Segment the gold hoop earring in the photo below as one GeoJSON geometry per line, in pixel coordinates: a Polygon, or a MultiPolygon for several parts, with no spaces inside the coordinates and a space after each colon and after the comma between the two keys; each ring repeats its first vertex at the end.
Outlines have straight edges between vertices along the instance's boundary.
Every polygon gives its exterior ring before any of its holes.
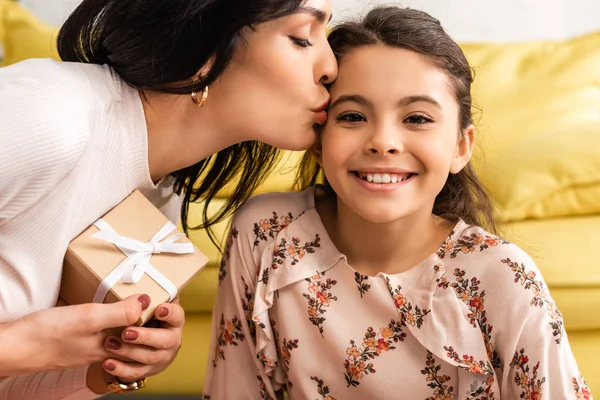
{"type": "Polygon", "coordinates": [[[202,96],[200,100],[198,100],[198,96],[196,91],[192,91],[191,94],[191,98],[194,104],[198,107],[202,107],[206,104],[208,97],[208,86],[207,86],[203,89],[202,94],[202,96]]]}

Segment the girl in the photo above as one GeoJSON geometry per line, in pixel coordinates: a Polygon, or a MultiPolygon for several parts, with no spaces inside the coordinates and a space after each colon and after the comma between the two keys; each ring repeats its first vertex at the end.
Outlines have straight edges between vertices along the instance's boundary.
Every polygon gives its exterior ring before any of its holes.
{"type": "Polygon", "coordinates": [[[172,362],[180,345],[184,311],[177,303],[160,306],[156,316],[164,322],[163,329],[129,327],[121,337],[105,337],[104,328],[131,325],[149,302],[142,294],[113,305],[88,305],[54,308],[60,285],[62,263],[69,241],[137,188],[149,196],[174,221],[180,212],[185,230],[189,203],[204,199],[206,208],[222,187],[236,176],[240,180],[226,206],[201,226],[207,227],[228,215],[248,197],[276,161],[276,146],[285,149],[308,149],[315,141],[314,123],[325,123],[329,94],[324,86],[337,76],[337,63],[326,39],[326,26],[330,18],[330,0],[168,0],[84,0],[59,31],[58,50],[63,61],[29,60],[0,70],[0,327],[0,399],[91,399],[110,390],[132,390],[142,385],[142,378],[160,373],[172,362]]]}
{"type": "Polygon", "coordinates": [[[560,314],[548,292],[538,269],[524,251],[480,227],[494,228],[490,202],[469,163],[476,135],[471,116],[471,70],[462,52],[433,17],[419,11],[392,7],[374,9],[360,22],[348,22],[335,28],[328,39],[339,61],[339,77],[329,90],[332,96],[328,120],[314,149],[302,165],[302,187],[312,186],[324,171],[325,184],[296,193],[269,194],[252,200],[236,214],[222,268],[218,301],[214,311],[212,344],[206,392],[209,399],[275,399],[287,392],[292,399],[570,399],[591,398],[573,358],[560,314]]]}

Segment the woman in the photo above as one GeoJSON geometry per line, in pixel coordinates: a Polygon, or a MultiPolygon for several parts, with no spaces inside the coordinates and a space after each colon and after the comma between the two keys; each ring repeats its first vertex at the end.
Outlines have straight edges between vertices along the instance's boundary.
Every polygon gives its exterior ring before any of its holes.
{"type": "Polygon", "coordinates": [[[337,64],[326,39],[326,26],[330,18],[329,0],[261,0],[245,1],[173,0],[168,2],[125,0],[84,0],[62,27],[58,41],[59,53],[65,64],[49,60],[29,60],[0,70],[0,170],[4,172],[0,181],[0,354],[0,399],[87,399],[108,391],[106,385],[134,389],[142,378],[161,372],[171,363],[181,342],[183,311],[178,304],[166,304],[156,309],[163,329],[127,328],[121,338],[107,337],[101,332],[108,327],[130,325],[149,301],[143,293],[113,305],[94,304],[54,308],[60,283],[62,261],[69,241],[135,189],[141,190],[173,220],[173,210],[180,208],[184,229],[193,228],[186,224],[189,202],[204,200],[207,206],[221,187],[239,174],[239,182],[226,205],[212,218],[204,217],[203,229],[226,217],[247,199],[275,163],[277,148],[296,150],[309,148],[315,140],[314,123],[324,123],[329,96],[324,86],[337,76],[337,64]]]}

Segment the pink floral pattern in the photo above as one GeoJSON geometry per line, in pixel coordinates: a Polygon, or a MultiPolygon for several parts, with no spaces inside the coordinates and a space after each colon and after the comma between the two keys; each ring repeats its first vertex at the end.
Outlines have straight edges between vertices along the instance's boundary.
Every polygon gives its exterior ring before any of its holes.
{"type": "Polygon", "coordinates": [[[427,351],[426,367],[420,373],[426,376],[427,386],[433,389],[433,395],[425,400],[452,400],[456,399],[456,395],[454,391],[454,387],[448,384],[451,379],[449,376],[441,374],[440,375],[441,365],[437,364],[432,352],[427,351]]]}
{"type": "Polygon", "coordinates": [[[245,340],[245,335],[243,334],[242,323],[240,319],[235,315],[231,320],[225,319],[223,313],[220,318],[219,329],[219,334],[216,348],[215,357],[213,360],[213,368],[217,366],[218,359],[225,360],[225,357],[223,348],[226,346],[238,346],[241,342],[245,340]]]}
{"type": "MultiPolygon", "coordinates": [[[[217,368],[209,368],[205,394],[216,400],[247,397],[283,399],[286,391],[289,398],[358,400],[377,397],[384,392],[394,396],[394,389],[401,385],[404,397],[432,400],[440,399],[491,400],[499,398],[501,387],[510,395],[531,400],[565,393],[582,400],[592,399],[589,390],[580,374],[566,339],[558,346],[553,342],[563,332],[558,310],[551,319],[555,308],[540,274],[525,252],[516,246],[460,221],[453,234],[429,260],[434,260],[429,269],[422,263],[409,273],[364,275],[357,273],[331,242],[315,207],[315,192],[283,194],[252,202],[242,209],[239,221],[255,217],[256,225],[246,223],[236,239],[248,241],[228,251],[229,265],[245,265],[221,273],[227,283],[219,286],[219,300],[216,304],[210,359],[217,368]],[[552,320],[555,324],[550,330],[547,324],[552,320]],[[508,377],[500,382],[497,377],[508,377]]],[[[229,239],[234,247],[236,231],[229,239]]]]}
{"type": "Polygon", "coordinates": [[[397,286],[396,290],[391,287],[389,278],[387,278],[388,287],[392,296],[395,305],[400,314],[402,323],[406,325],[415,326],[420,329],[422,325],[424,317],[432,311],[430,310],[422,309],[415,305],[414,306],[409,302],[407,300],[405,296],[402,292],[401,286],[397,286]]]}
{"type": "Polygon", "coordinates": [[[253,312],[254,296],[250,289],[249,285],[246,282],[242,276],[241,280],[244,287],[244,296],[241,300],[242,307],[249,329],[250,334],[252,339],[255,340],[256,336],[256,327],[252,316],[253,312]]]}
{"type": "Polygon", "coordinates": [[[325,279],[325,272],[317,274],[305,279],[308,283],[308,293],[304,293],[303,295],[308,301],[308,311],[309,319],[318,329],[322,337],[324,331],[323,324],[326,319],[323,315],[326,313],[327,309],[333,301],[337,301],[337,297],[333,295],[330,291],[338,282],[329,278],[325,279]]]}
{"type": "Polygon", "coordinates": [[[444,348],[447,352],[447,356],[455,362],[462,368],[475,373],[488,375],[487,379],[482,384],[474,383],[470,388],[467,396],[467,400],[495,400],[495,394],[491,389],[494,382],[493,366],[487,361],[477,360],[472,356],[465,354],[461,357],[459,355],[453,348],[452,346],[444,346],[444,348]]]}
{"type": "Polygon", "coordinates": [[[362,298],[364,294],[368,292],[371,286],[370,284],[366,283],[369,279],[369,277],[365,275],[363,275],[357,272],[355,272],[355,281],[357,285],[359,293],[360,293],[361,297],[362,298]]]}
{"type": "MultiPolygon", "coordinates": [[[[295,265],[303,259],[306,254],[314,253],[320,246],[320,237],[317,233],[314,240],[301,245],[301,240],[296,237],[292,237],[290,244],[286,238],[281,238],[279,244],[274,246],[272,263],[270,268],[274,270],[278,269],[286,260],[291,260],[291,265],[295,265]]],[[[262,276],[260,280],[261,282],[266,283],[268,280],[270,272],[269,268],[265,268],[262,276]]]]}
{"type": "Polygon", "coordinates": [[[474,373],[483,374],[493,375],[493,370],[491,366],[488,362],[480,360],[480,361],[475,360],[473,356],[466,355],[466,354],[461,357],[458,354],[453,348],[452,346],[444,346],[444,348],[447,352],[447,356],[451,359],[455,361],[458,365],[467,370],[474,373]]]}
{"type": "Polygon", "coordinates": [[[580,374],[572,379],[573,384],[573,388],[575,392],[577,400],[593,400],[590,389],[587,385],[582,375],[580,374]]]}
{"type": "Polygon", "coordinates": [[[280,348],[282,361],[282,365],[287,374],[289,370],[289,366],[291,357],[292,350],[297,349],[299,343],[298,339],[284,339],[280,348]]]}
{"type": "Polygon", "coordinates": [[[445,289],[452,288],[455,292],[458,298],[468,306],[470,311],[468,315],[470,319],[470,324],[475,328],[478,324],[482,332],[488,356],[491,361],[494,368],[500,369],[502,364],[498,354],[494,347],[492,340],[492,336],[493,326],[489,324],[484,306],[485,300],[485,290],[479,291],[481,282],[478,278],[474,277],[470,279],[465,278],[466,271],[456,268],[454,272],[455,281],[450,281],[445,275],[438,279],[438,287],[445,289]]]}
{"type": "Polygon", "coordinates": [[[317,393],[322,396],[322,400],[337,400],[336,398],[330,395],[330,391],[328,386],[325,385],[323,380],[318,378],[319,377],[312,376],[311,380],[316,382],[317,384],[317,393]]]}
{"type": "Polygon", "coordinates": [[[279,232],[287,227],[291,223],[294,218],[291,212],[289,212],[285,215],[279,216],[277,212],[273,211],[272,213],[272,217],[267,219],[262,219],[258,222],[254,224],[254,229],[253,229],[255,237],[254,244],[253,242],[254,247],[258,246],[261,240],[268,241],[268,238],[274,239],[279,232]]]}
{"type": "Polygon", "coordinates": [[[366,375],[375,373],[374,364],[368,361],[373,360],[388,351],[396,349],[394,344],[405,340],[406,334],[402,330],[404,323],[400,321],[391,320],[388,326],[379,329],[376,333],[372,327],[368,328],[361,344],[357,344],[354,340],[350,340],[350,346],[346,351],[347,357],[344,363],[346,383],[349,388],[351,386],[356,387],[360,384],[360,380],[366,375]]]}
{"type": "Polygon", "coordinates": [[[455,241],[452,240],[453,232],[445,241],[438,251],[439,258],[443,260],[448,254],[450,258],[456,258],[458,254],[462,253],[465,254],[473,253],[478,248],[480,251],[503,244],[508,244],[510,243],[495,236],[479,233],[481,232],[475,232],[468,235],[464,235],[455,241]]]}
{"type": "Polygon", "coordinates": [[[299,347],[299,339],[285,339],[281,340],[280,335],[276,326],[276,321],[271,320],[271,324],[275,339],[275,341],[278,345],[278,355],[285,374],[287,381],[287,386],[290,390],[293,386],[293,384],[289,378],[290,362],[292,353],[291,352],[299,347]]]}
{"type": "Polygon", "coordinates": [[[231,249],[233,245],[234,240],[238,238],[238,230],[234,227],[233,227],[228,237],[225,248],[224,252],[221,259],[218,276],[219,284],[220,285],[226,276],[226,268],[231,256],[231,249]]]}
{"type": "Polygon", "coordinates": [[[540,400],[543,394],[542,389],[546,379],[545,377],[538,378],[538,371],[541,363],[537,362],[530,370],[529,359],[525,354],[525,350],[521,348],[520,352],[516,352],[511,363],[511,367],[515,368],[515,372],[514,381],[522,390],[520,397],[524,399],[536,400],[540,400]]]}
{"type": "Polygon", "coordinates": [[[556,343],[560,345],[564,331],[562,315],[551,298],[542,281],[536,279],[536,273],[533,271],[526,271],[525,265],[514,262],[507,258],[500,261],[507,265],[515,274],[514,283],[520,283],[526,290],[530,290],[534,293],[530,303],[531,306],[546,309],[551,320],[550,325],[552,329],[552,333],[555,338],[556,343]]]}

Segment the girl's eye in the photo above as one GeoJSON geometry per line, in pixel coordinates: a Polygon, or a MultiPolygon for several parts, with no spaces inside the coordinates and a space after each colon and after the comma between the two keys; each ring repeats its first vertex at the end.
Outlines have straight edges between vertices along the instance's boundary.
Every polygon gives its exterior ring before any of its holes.
{"type": "Polygon", "coordinates": [[[307,39],[303,39],[293,36],[290,35],[289,37],[292,42],[296,45],[303,48],[309,47],[314,45],[307,39]]]}
{"type": "Polygon", "coordinates": [[[414,114],[409,116],[402,122],[404,122],[410,124],[420,125],[433,122],[433,119],[426,115],[420,114],[414,114]]]}
{"type": "Polygon", "coordinates": [[[365,121],[365,117],[361,114],[354,112],[348,112],[341,115],[337,118],[338,121],[342,121],[354,123],[365,121]]]}

